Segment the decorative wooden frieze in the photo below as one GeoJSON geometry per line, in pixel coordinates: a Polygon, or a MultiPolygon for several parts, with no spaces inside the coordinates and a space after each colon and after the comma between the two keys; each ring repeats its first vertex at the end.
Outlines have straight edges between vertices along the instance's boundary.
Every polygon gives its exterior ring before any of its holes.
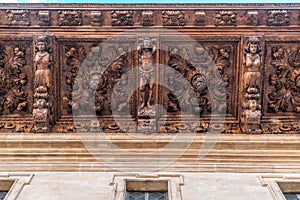
{"type": "Polygon", "coordinates": [[[287,112],[292,107],[291,111],[299,113],[300,111],[300,46],[295,49],[284,48],[284,47],[280,45],[272,48],[272,59],[270,63],[273,67],[274,71],[269,75],[269,83],[272,87],[271,93],[268,94],[269,99],[268,106],[268,112],[275,113],[283,112],[287,112]]]}
{"type": "Polygon", "coordinates": [[[195,14],[195,25],[197,26],[201,26],[205,25],[206,17],[206,15],[204,11],[196,11],[195,14]]]}
{"type": "Polygon", "coordinates": [[[215,26],[236,26],[237,24],[236,20],[237,18],[237,12],[235,11],[220,11],[216,12],[214,16],[215,26]]]}
{"type": "Polygon", "coordinates": [[[183,11],[162,11],[163,26],[184,26],[185,24],[185,12],[183,11]]]}
{"type": "Polygon", "coordinates": [[[101,26],[102,24],[102,19],[103,21],[102,17],[102,13],[99,11],[91,11],[91,25],[94,26],[101,26]]]}
{"type": "Polygon", "coordinates": [[[289,26],[290,24],[290,12],[287,10],[271,10],[267,11],[267,17],[268,15],[267,24],[269,26],[289,26]]]}
{"type": "Polygon", "coordinates": [[[111,20],[112,26],[133,26],[134,22],[133,19],[133,11],[129,10],[125,10],[121,11],[112,11],[111,14],[111,20]]]}
{"type": "Polygon", "coordinates": [[[25,53],[25,48],[20,46],[14,46],[8,45],[4,47],[1,47],[2,51],[0,51],[0,111],[0,115],[7,114],[12,114],[16,113],[20,114],[23,111],[28,111],[28,98],[27,100],[28,95],[24,88],[27,84],[27,74],[24,68],[26,66],[25,53]]]}
{"type": "Polygon", "coordinates": [[[48,11],[39,11],[38,13],[39,25],[44,26],[49,26],[50,24],[50,20],[51,22],[50,17],[50,12],[48,11]]]}
{"type": "Polygon", "coordinates": [[[58,11],[59,17],[58,22],[59,20],[59,26],[81,26],[82,24],[82,15],[81,11],[58,11]]]}
{"type": "Polygon", "coordinates": [[[8,20],[8,25],[14,25],[29,26],[30,24],[29,14],[30,14],[29,10],[7,10],[6,13],[8,20]]]}
{"type": "Polygon", "coordinates": [[[142,25],[145,26],[153,26],[154,24],[154,20],[153,15],[154,17],[153,11],[143,11],[142,14],[142,25]]]}
{"type": "Polygon", "coordinates": [[[52,130],[50,126],[52,119],[52,106],[51,97],[53,89],[52,76],[51,65],[52,67],[52,56],[51,54],[52,50],[49,44],[48,37],[46,36],[39,36],[36,41],[35,45],[36,51],[34,58],[34,67],[36,70],[34,76],[34,94],[33,113],[34,126],[32,130],[33,132],[42,133],[46,133],[52,130]]]}
{"type": "Polygon", "coordinates": [[[261,104],[260,106],[261,97],[260,93],[262,88],[261,87],[261,69],[262,65],[261,56],[261,47],[259,39],[256,37],[249,37],[246,43],[244,51],[244,64],[245,70],[243,76],[242,89],[243,87],[243,100],[241,120],[241,128],[243,132],[249,134],[253,134],[262,133],[260,122],[262,114],[261,113],[261,104]]]}
{"type": "Polygon", "coordinates": [[[259,20],[258,11],[248,11],[247,14],[247,18],[246,25],[251,26],[255,26],[259,25],[259,20]]]}

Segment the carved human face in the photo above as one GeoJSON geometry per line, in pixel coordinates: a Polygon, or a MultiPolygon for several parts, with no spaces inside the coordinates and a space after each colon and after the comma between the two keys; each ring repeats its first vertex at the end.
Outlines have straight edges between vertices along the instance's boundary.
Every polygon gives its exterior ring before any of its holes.
{"type": "Polygon", "coordinates": [[[254,43],[250,44],[249,49],[250,53],[255,54],[257,53],[258,48],[257,44],[252,44],[254,43]]]}
{"type": "Polygon", "coordinates": [[[144,48],[150,48],[151,47],[151,43],[150,39],[145,39],[144,42],[144,48]]]}
{"type": "Polygon", "coordinates": [[[89,79],[89,87],[94,90],[98,88],[97,87],[103,84],[103,78],[101,74],[92,74],[89,79]]]}
{"type": "Polygon", "coordinates": [[[39,42],[38,41],[37,46],[38,51],[45,51],[46,47],[45,43],[43,42],[39,42]]]}

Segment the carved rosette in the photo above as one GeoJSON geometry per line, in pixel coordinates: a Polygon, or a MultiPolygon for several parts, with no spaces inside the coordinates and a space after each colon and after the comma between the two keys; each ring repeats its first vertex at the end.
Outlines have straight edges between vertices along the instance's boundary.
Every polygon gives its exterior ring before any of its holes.
{"type": "Polygon", "coordinates": [[[237,16],[237,12],[235,11],[219,11],[215,13],[214,18],[215,22],[215,26],[236,26],[237,24],[236,20],[237,16]]]}
{"type": "Polygon", "coordinates": [[[273,86],[273,90],[268,96],[270,100],[268,103],[268,112],[276,113],[280,112],[287,112],[291,105],[293,113],[294,112],[300,113],[300,48],[294,50],[288,49],[283,48],[282,46],[272,47],[272,59],[271,64],[275,70],[274,72],[270,74],[269,81],[270,85],[273,86]]]}
{"type": "Polygon", "coordinates": [[[39,25],[44,26],[49,26],[50,24],[50,12],[48,11],[39,11],[38,13],[39,25]]]}
{"type": "Polygon", "coordinates": [[[133,11],[129,10],[130,11],[124,10],[122,11],[112,11],[111,14],[111,20],[112,26],[133,26],[134,22],[133,21],[133,11]]]}
{"type": "Polygon", "coordinates": [[[206,19],[206,15],[204,11],[196,11],[195,14],[195,25],[198,26],[204,26],[205,24],[206,19]]]}
{"type": "Polygon", "coordinates": [[[94,26],[101,26],[102,24],[102,19],[103,21],[102,17],[102,13],[99,11],[91,11],[91,25],[94,26]]]}
{"type": "Polygon", "coordinates": [[[247,14],[247,18],[246,25],[251,26],[257,26],[259,23],[258,11],[248,11],[247,14]]]}
{"type": "Polygon", "coordinates": [[[154,17],[153,11],[143,11],[142,14],[142,25],[145,26],[153,26],[154,24],[154,20],[153,15],[154,17]]]}
{"type": "Polygon", "coordinates": [[[271,10],[267,11],[267,17],[268,15],[267,24],[269,26],[289,26],[290,24],[290,12],[286,10],[271,10]]]}
{"type": "Polygon", "coordinates": [[[0,114],[9,114],[20,113],[23,111],[27,111],[28,102],[27,98],[27,94],[24,90],[24,88],[27,84],[27,75],[24,69],[26,65],[25,54],[25,48],[20,46],[16,46],[12,47],[7,45],[0,52],[0,114]]]}
{"type": "Polygon", "coordinates": [[[6,13],[8,20],[8,25],[14,25],[19,26],[17,25],[25,26],[29,26],[30,24],[29,14],[30,14],[29,10],[7,10],[6,13]]]}
{"type": "Polygon", "coordinates": [[[34,126],[32,131],[38,133],[46,133],[51,131],[52,106],[51,102],[52,82],[51,72],[52,58],[52,51],[47,36],[38,36],[35,44],[36,48],[36,52],[34,58],[34,66],[36,70],[34,77],[34,95],[33,114],[34,126]]]}
{"type": "Polygon", "coordinates": [[[59,26],[81,26],[82,24],[82,15],[81,11],[58,11],[59,17],[58,22],[59,20],[59,26]]]}
{"type": "Polygon", "coordinates": [[[185,24],[185,12],[183,11],[162,11],[163,26],[184,26],[185,24]]]}
{"type": "Polygon", "coordinates": [[[243,86],[243,100],[241,120],[241,128],[244,133],[251,134],[259,134],[263,132],[260,125],[261,116],[262,116],[261,112],[261,108],[260,101],[261,97],[260,93],[261,89],[261,69],[262,65],[261,56],[261,47],[259,39],[256,37],[249,37],[245,43],[244,54],[244,63],[243,86]]]}

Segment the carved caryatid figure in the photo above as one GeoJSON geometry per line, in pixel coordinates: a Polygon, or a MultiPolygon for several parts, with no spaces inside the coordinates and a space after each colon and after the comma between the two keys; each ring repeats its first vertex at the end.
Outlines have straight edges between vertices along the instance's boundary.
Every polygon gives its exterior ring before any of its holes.
{"type": "Polygon", "coordinates": [[[260,79],[261,55],[260,56],[261,49],[258,38],[254,37],[250,37],[245,49],[245,64],[244,83],[244,89],[246,90],[249,88],[258,88],[260,84],[260,79]]]}
{"type": "Polygon", "coordinates": [[[261,64],[261,54],[260,56],[261,49],[258,38],[250,37],[246,45],[245,52],[244,62],[245,66],[245,72],[243,78],[244,99],[244,103],[242,108],[243,110],[241,122],[242,124],[241,129],[242,127],[243,132],[248,133],[261,133],[262,131],[260,127],[261,112],[260,99],[261,76],[260,72],[261,64]]]}
{"type": "Polygon", "coordinates": [[[45,87],[48,89],[51,87],[51,73],[50,69],[51,63],[51,59],[49,51],[50,49],[48,44],[48,40],[46,36],[39,36],[36,45],[36,53],[34,61],[34,64],[36,68],[35,77],[35,88],[40,87],[40,86],[45,87]]]}
{"type": "Polygon", "coordinates": [[[140,43],[137,50],[138,50],[140,57],[141,65],[139,69],[140,81],[140,94],[141,100],[140,111],[144,108],[150,109],[151,108],[150,101],[151,101],[154,87],[155,71],[155,67],[153,62],[154,56],[154,54],[156,50],[155,44],[155,40],[148,38],[150,37],[140,38],[140,43]]]}
{"type": "Polygon", "coordinates": [[[34,91],[33,118],[35,123],[32,132],[49,132],[50,128],[49,126],[50,122],[51,104],[49,97],[50,97],[51,85],[52,85],[51,80],[51,70],[50,72],[51,63],[50,46],[48,45],[48,41],[47,36],[39,36],[36,43],[36,53],[34,59],[34,65],[36,69],[34,83],[35,90],[34,91]]]}

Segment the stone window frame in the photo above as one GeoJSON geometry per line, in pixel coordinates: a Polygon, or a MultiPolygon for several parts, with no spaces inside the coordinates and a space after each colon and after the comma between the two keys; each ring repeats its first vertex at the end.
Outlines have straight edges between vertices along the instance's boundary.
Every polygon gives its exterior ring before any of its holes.
{"type": "Polygon", "coordinates": [[[141,174],[133,173],[131,174],[125,173],[123,174],[114,174],[110,182],[110,186],[112,186],[113,187],[111,196],[111,200],[123,200],[125,199],[126,189],[126,182],[129,181],[167,181],[168,183],[168,199],[171,200],[182,200],[182,195],[181,188],[184,184],[184,180],[183,175],[179,174],[141,174]]]}
{"type": "Polygon", "coordinates": [[[13,183],[8,192],[5,198],[5,200],[16,200],[24,186],[30,184],[31,181],[34,175],[33,174],[17,173],[0,173],[0,182],[3,181],[12,181],[13,183]]]}
{"type": "Polygon", "coordinates": [[[263,175],[258,177],[262,186],[265,187],[267,187],[270,193],[274,200],[286,200],[284,193],[289,192],[299,192],[300,194],[300,176],[298,175],[263,175]],[[284,188],[283,186],[284,184],[284,188]]]}

